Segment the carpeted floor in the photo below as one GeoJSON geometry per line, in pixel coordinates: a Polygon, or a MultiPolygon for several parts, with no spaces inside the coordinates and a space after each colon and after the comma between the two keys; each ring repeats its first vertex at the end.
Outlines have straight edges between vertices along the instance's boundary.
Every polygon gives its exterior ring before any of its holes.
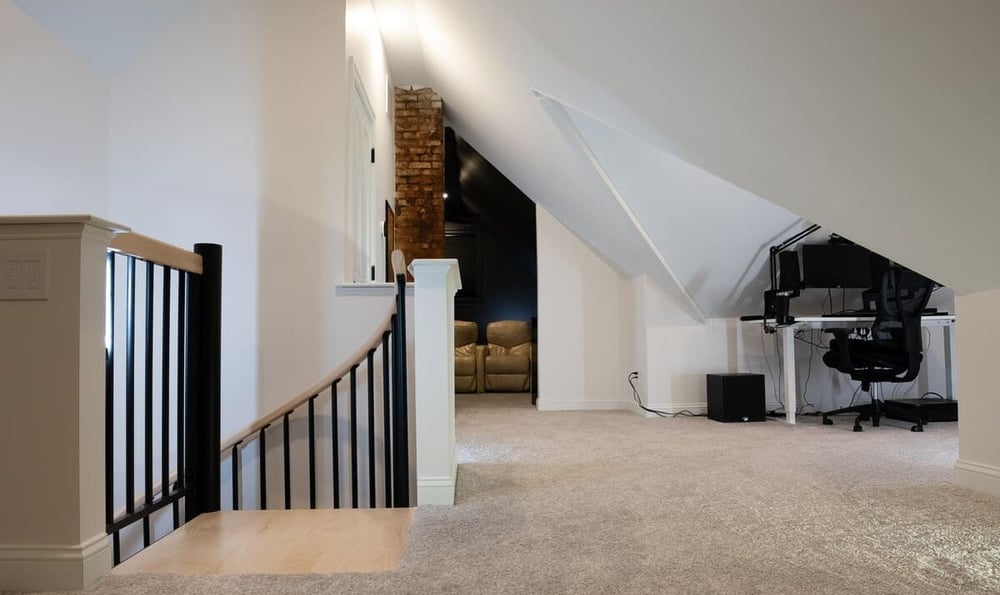
{"type": "Polygon", "coordinates": [[[456,507],[418,508],[399,570],[372,574],[218,577],[108,576],[91,590],[103,593],[856,593],[1000,593],[1000,500],[954,487],[951,482],[958,441],[955,423],[930,424],[922,434],[908,432],[909,424],[890,421],[857,435],[846,416],[831,428],[807,417],[794,427],[781,422],[722,424],[702,418],[646,419],[624,412],[536,412],[525,395],[460,395],[458,405],[459,481],[456,507]]]}

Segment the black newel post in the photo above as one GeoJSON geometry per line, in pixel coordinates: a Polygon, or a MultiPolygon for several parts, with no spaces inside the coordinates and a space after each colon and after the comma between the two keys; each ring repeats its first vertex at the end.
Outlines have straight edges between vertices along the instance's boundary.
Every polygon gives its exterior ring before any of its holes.
{"type": "Polygon", "coordinates": [[[393,457],[392,469],[394,474],[393,487],[393,507],[410,507],[409,456],[408,451],[407,384],[406,329],[405,298],[406,274],[396,275],[397,289],[397,315],[395,319],[396,327],[392,333],[393,347],[393,386],[393,424],[394,434],[392,439],[393,457]]]}
{"type": "Polygon", "coordinates": [[[221,497],[220,491],[221,395],[221,346],[222,246],[215,244],[196,244],[194,251],[203,258],[203,274],[191,276],[189,295],[188,365],[186,421],[187,429],[186,468],[189,493],[185,502],[185,517],[188,522],[203,512],[220,511],[221,497]]]}

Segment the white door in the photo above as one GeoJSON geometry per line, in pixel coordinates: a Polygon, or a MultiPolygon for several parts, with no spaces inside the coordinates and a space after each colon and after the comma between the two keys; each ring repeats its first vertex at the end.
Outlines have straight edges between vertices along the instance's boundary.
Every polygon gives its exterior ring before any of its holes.
{"type": "Polygon", "coordinates": [[[374,169],[374,114],[362,82],[352,59],[349,65],[351,76],[349,107],[347,171],[348,184],[347,195],[349,230],[349,260],[350,282],[368,282],[374,280],[377,252],[376,240],[378,236],[376,228],[374,169]]]}

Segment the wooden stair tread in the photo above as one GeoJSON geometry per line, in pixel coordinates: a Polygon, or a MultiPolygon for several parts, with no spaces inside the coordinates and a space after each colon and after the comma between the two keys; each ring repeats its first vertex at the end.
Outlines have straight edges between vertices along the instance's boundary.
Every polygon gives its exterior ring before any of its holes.
{"type": "Polygon", "coordinates": [[[112,572],[116,574],[156,573],[188,575],[289,574],[387,571],[397,568],[404,547],[413,509],[322,509],[313,510],[225,511],[201,515],[119,565],[112,572]]]}

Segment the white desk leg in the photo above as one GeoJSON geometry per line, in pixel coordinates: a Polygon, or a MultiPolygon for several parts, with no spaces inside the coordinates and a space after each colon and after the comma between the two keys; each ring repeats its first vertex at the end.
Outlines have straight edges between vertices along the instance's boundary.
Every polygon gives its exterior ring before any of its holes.
{"type": "Polygon", "coordinates": [[[781,352],[783,372],[783,383],[786,417],[786,422],[790,424],[796,424],[795,418],[797,406],[796,368],[795,363],[794,340],[794,329],[789,325],[778,330],[781,346],[781,352]]]}
{"type": "Polygon", "coordinates": [[[944,332],[944,354],[945,376],[945,383],[950,394],[946,398],[957,400],[958,396],[956,387],[957,373],[955,358],[956,348],[955,328],[952,326],[945,326],[943,330],[944,332]]]}

